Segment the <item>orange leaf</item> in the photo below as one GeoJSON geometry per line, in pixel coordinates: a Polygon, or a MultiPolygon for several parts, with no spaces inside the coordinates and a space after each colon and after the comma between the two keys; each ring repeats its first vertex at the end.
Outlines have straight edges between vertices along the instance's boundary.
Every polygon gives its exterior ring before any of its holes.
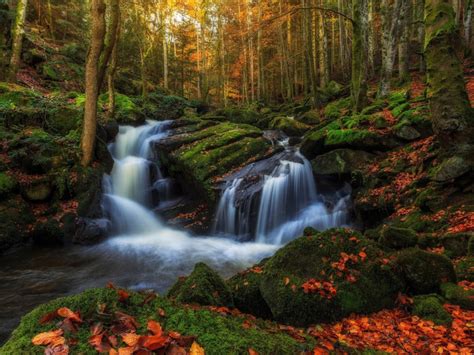
{"type": "Polygon", "coordinates": [[[130,297],[129,293],[124,290],[120,289],[116,291],[118,292],[117,293],[119,297],[119,302],[124,302],[130,297]]]}
{"type": "Polygon", "coordinates": [[[82,319],[80,318],[79,314],[74,312],[68,308],[66,307],[64,307],[57,310],[57,314],[62,317],[65,318],[69,319],[74,322],[81,323],[82,323],[82,319]]]}
{"type": "Polygon", "coordinates": [[[69,349],[68,345],[64,344],[59,344],[61,345],[49,345],[45,350],[45,354],[50,355],[68,355],[69,353],[69,349]]]}
{"type": "Polygon", "coordinates": [[[134,333],[127,333],[122,335],[122,339],[124,343],[131,347],[135,347],[139,342],[141,338],[141,336],[134,333]]]}
{"type": "Polygon", "coordinates": [[[205,351],[204,350],[197,342],[193,342],[190,349],[190,355],[205,355],[205,351]]]}
{"type": "Polygon", "coordinates": [[[162,334],[162,329],[161,325],[157,322],[153,320],[149,320],[148,322],[147,329],[151,332],[156,336],[161,336],[162,334]]]}
{"type": "Polygon", "coordinates": [[[46,332],[41,333],[37,335],[32,339],[32,343],[35,345],[60,345],[65,343],[65,339],[62,337],[63,333],[62,329],[46,332]]]}
{"type": "Polygon", "coordinates": [[[284,280],[284,284],[285,286],[289,284],[290,280],[288,277],[285,277],[284,280]]]}
{"type": "Polygon", "coordinates": [[[163,348],[164,347],[169,343],[170,339],[169,337],[159,336],[145,336],[142,345],[147,349],[152,351],[163,348]]]}
{"type": "Polygon", "coordinates": [[[248,351],[249,355],[259,355],[258,352],[251,348],[249,348],[248,351]]]}

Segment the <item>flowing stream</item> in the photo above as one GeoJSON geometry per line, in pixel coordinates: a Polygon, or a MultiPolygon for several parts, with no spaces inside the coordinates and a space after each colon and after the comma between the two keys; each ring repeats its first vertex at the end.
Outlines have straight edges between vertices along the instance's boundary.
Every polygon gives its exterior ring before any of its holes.
{"type": "Polygon", "coordinates": [[[123,287],[135,289],[154,289],[162,293],[175,282],[178,276],[186,275],[191,271],[196,262],[204,261],[217,270],[224,276],[229,276],[271,255],[283,244],[300,235],[306,226],[322,229],[347,224],[347,194],[334,195],[332,207],[328,207],[316,188],[310,164],[297,150],[287,147],[282,155],[273,158],[274,165],[265,174],[261,174],[261,189],[238,199],[253,166],[245,167],[238,177],[227,182],[216,210],[214,236],[194,236],[185,231],[170,227],[156,213],[160,206],[171,204],[176,199],[175,182],[164,174],[152,149],[152,143],[169,136],[169,122],[149,121],[146,125],[139,127],[121,127],[115,142],[109,148],[114,160],[114,166],[110,175],[103,178],[103,209],[112,226],[112,236],[101,244],[89,247],[71,246],[54,249],[23,249],[0,258],[0,342],[5,341],[8,335],[18,322],[21,315],[39,304],[61,296],[72,294],[93,287],[103,287],[109,280],[123,287]],[[242,234],[247,236],[242,243],[242,234]]]}

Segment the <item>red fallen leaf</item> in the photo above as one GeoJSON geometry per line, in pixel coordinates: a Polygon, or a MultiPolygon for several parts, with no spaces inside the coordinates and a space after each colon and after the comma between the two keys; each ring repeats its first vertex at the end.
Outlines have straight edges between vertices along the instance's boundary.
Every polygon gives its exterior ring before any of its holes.
{"type": "Polygon", "coordinates": [[[68,355],[69,353],[69,349],[68,345],[64,344],[59,344],[61,345],[50,345],[45,349],[44,354],[47,355],[68,355]]]}
{"type": "Polygon", "coordinates": [[[249,355],[259,355],[258,352],[251,348],[249,348],[248,351],[249,355]]]}
{"type": "Polygon", "coordinates": [[[181,338],[181,334],[177,332],[172,331],[168,333],[168,336],[173,339],[176,340],[180,339],[181,338]]]}
{"type": "Polygon", "coordinates": [[[195,336],[181,336],[177,341],[178,344],[183,347],[188,348],[193,344],[196,338],[195,336]]]}
{"type": "Polygon", "coordinates": [[[125,302],[130,296],[130,294],[124,290],[123,289],[119,289],[118,288],[117,293],[119,297],[119,302],[125,302]]]}
{"type": "Polygon", "coordinates": [[[106,286],[106,288],[112,289],[115,290],[116,288],[116,287],[112,282],[108,282],[106,286]]]}
{"type": "Polygon", "coordinates": [[[88,341],[89,343],[97,352],[102,353],[110,351],[111,347],[109,343],[103,341],[104,339],[104,335],[105,334],[101,333],[100,334],[96,334],[91,336],[88,341]]]}
{"type": "Polygon", "coordinates": [[[124,348],[119,348],[118,351],[118,355],[134,355],[134,348],[130,347],[126,347],[124,348]]]}
{"type": "Polygon", "coordinates": [[[245,320],[242,325],[243,328],[246,329],[250,329],[252,327],[252,323],[251,323],[247,320],[245,320]]]}
{"type": "Polygon", "coordinates": [[[363,251],[362,251],[358,254],[361,258],[363,262],[367,257],[367,254],[363,251]]]}
{"type": "Polygon", "coordinates": [[[46,332],[41,333],[37,335],[32,339],[32,343],[37,346],[40,345],[61,345],[65,343],[65,339],[66,338],[62,337],[63,333],[64,333],[62,329],[46,332]]]}
{"type": "Polygon", "coordinates": [[[46,314],[42,316],[39,320],[40,325],[43,325],[49,323],[53,320],[58,316],[57,310],[46,314]]]}
{"type": "Polygon", "coordinates": [[[66,307],[62,307],[57,310],[57,314],[62,317],[78,323],[82,323],[82,320],[78,313],[74,312],[68,308],[66,307]]]}
{"type": "Polygon", "coordinates": [[[287,286],[289,284],[290,280],[288,277],[285,277],[284,280],[284,285],[287,286]]]}
{"type": "Polygon", "coordinates": [[[161,336],[162,334],[162,329],[161,325],[157,322],[153,320],[149,320],[147,325],[147,329],[154,335],[157,336],[161,336]]]}
{"type": "Polygon", "coordinates": [[[91,327],[91,331],[92,335],[97,335],[101,333],[102,333],[103,327],[102,323],[97,323],[91,327]]]}
{"type": "Polygon", "coordinates": [[[135,318],[129,315],[118,311],[114,313],[116,317],[122,326],[123,326],[127,329],[134,331],[138,328],[139,325],[135,318]]]}
{"type": "Polygon", "coordinates": [[[168,345],[169,341],[170,343],[170,338],[169,337],[153,335],[154,336],[147,336],[143,337],[142,346],[149,350],[154,351],[163,348],[168,345]]]}
{"type": "Polygon", "coordinates": [[[118,340],[116,336],[114,335],[110,335],[112,336],[108,336],[108,338],[107,338],[109,343],[110,343],[112,347],[117,347],[118,343],[118,340]]]}
{"type": "Polygon", "coordinates": [[[313,351],[313,355],[328,355],[329,353],[329,351],[325,349],[317,347],[313,351]]]}

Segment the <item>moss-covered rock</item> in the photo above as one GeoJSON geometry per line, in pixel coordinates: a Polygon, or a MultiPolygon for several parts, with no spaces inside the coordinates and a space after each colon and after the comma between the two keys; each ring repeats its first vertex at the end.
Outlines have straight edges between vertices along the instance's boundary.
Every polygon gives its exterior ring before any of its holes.
{"type": "Polygon", "coordinates": [[[319,110],[315,109],[309,111],[298,117],[296,117],[296,120],[304,124],[309,125],[315,125],[319,123],[320,123],[320,117],[319,110]]]}
{"type": "Polygon", "coordinates": [[[16,189],[17,183],[11,176],[5,173],[1,172],[0,173],[0,200],[6,197],[16,189]]]}
{"type": "Polygon", "coordinates": [[[462,176],[471,170],[471,167],[468,161],[462,157],[458,156],[453,156],[443,161],[439,166],[438,166],[431,171],[431,178],[435,181],[439,183],[447,183],[452,181],[462,176]]]}
{"type": "Polygon", "coordinates": [[[451,258],[457,258],[462,256],[466,256],[468,252],[468,245],[469,241],[474,235],[474,233],[460,233],[454,234],[447,235],[441,238],[441,244],[444,246],[446,255],[451,258]]]}
{"type": "Polygon", "coordinates": [[[359,151],[348,149],[337,149],[318,156],[311,161],[314,173],[317,175],[334,175],[349,174],[356,170],[360,169],[371,162],[376,157],[372,154],[364,151],[359,151]]]}
{"type": "Polygon", "coordinates": [[[350,97],[348,98],[344,98],[330,103],[325,107],[324,112],[326,119],[336,119],[345,115],[350,111],[351,107],[351,99],[350,97]]]}
{"type": "Polygon", "coordinates": [[[414,299],[412,314],[417,316],[421,318],[429,320],[439,325],[443,325],[447,326],[451,324],[453,319],[449,313],[443,307],[442,299],[438,295],[434,294],[418,296],[417,295],[414,299]]]}
{"type": "Polygon", "coordinates": [[[22,196],[28,201],[33,202],[44,202],[49,200],[52,195],[53,191],[53,187],[48,179],[42,179],[31,182],[28,182],[20,186],[22,196]]]}
{"type": "Polygon", "coordinates": [[[344,229],[334,229],[312,236],[302,237],[293,241],[281,249],[266,262],[260,287],[263,297],[270,308],[275,319],[282,322],[297,325],[308,325],[323,321],[333,321],[354,313],[368,313],[392,306],[396,295],[402,287],[400,281],[389,266],[382,263],[383,252],[373,243],[357,232],[344,229]]]}
{"type": "Polygon", "coordinates": [[[35,219],[30,208],[21,197],[13,196],[12,197],[0,203],[0,253],[15,245],[17,245],[27,240],[28,236],[27,229],[29,224],[33,223],[35,219]]]}
{"type": "Polygon", "coordinates": [[[191,274],[185,279],[181,279],[172,287],[168,293],[168,297],[176,300],[182,303],[206,305],[232,307],[234,306],[232,295],[228,287],[219,275],[205,264],[203,263],[198,263],[191,274]]]}
{"type": "Polygon", "coordinates": [[[259,126],[259,122],[263,119],[266,114],[259,112],[254,109],[250,107],[245,108],[233,107],[222,109],[215,111],[216,115],[225,117],[227,121],[234,123],[241,124],[247,124],[257,126],[263,128],[267,128],[259,126]]]}
{"type": "Polygon", "coordinates": [[[453,304],[458,305],[462,308],[470,310],[474,310],[474,290],[466,290],[460,286],[456,284],[452,283],[445,283],[441,285],[441,292],[443,296],[449,303],[453,304]]]}
{"type": "Polygon", "coordinates": [[[300,122],[290,117],[286,117],[280,116],[273,119],[270,124],[269,128],[274,129],[280,130],[289,136],[302,136],[306,132],[311,129],[311,126],[300,122]]]}
{"type": "Polygon", "coordinates": [[[469,257],[462,258],[456,261],[455,268],[456,273],[458,280],[466,280],[472,282],[474,282],[474,256],[467,256],[469,257]]]}
{"type": "Polygon", "coordinates": [[[258,160],[268,155],[272,150],[271,142],[264,138],[260,129],[249,125],[236,124],[227,122],[221,123],[209,121],[194,120],[189,121],[174,134],[167,139],[161,140],[156,146],[162,162],[167,166],[171,175],[179,180],[182,186],[195,196],[199,196],[213,203],[216,199],[216,193],[213,187],[216,178],[251,161],[258,160]]]}
{"type": "Polygon", "coordinates": [[[254,315],[258,317],[267,319],[272,317],[272,314],[260,291],[260,284],[262,277],[263,268],[265,263],[263,262],[234,276],[226,281],[232,293],[235,306],[241,311],[247,313],[254,315]]]}
{"type": "Polygon", "coordinates": [[[407,228],[401,228],[388,225],[384,228],[382,230],[381,236],[379,240],[379,243],[389,248],[396,249],[402,249],[412,247],[417,244],[417,236],[415,231],[411,229],[407,228]]]}
{"type": "MultiPolygon", "coordinates": [[[[230,354],[234,355],[247,353],[250,347],[260,354],[293,354],[308,351],[315,347],[315,342],[308,337],[307,343],[300,343],[289,335],[278,330],[273,323],[261,321],[256,322],[256,326],[246,329],[242,325],[247,318],[226,316],[204,309],[194,309],[177,305],[162,297],[157,297],[147,301],[148,293],[141,294],[129,291],[130,297],[126,303],[119,302],[117,292],[110,289],[92,289],[77,295],[58,299],[38,307],[24,317],[21,322],[8,341],[0,349],[0,354],[44,354],[44,348],[39,346],[32,346],[31,339],[38,333],[57,328],[55,322],[40,326],[39,319],[44,315],[52,312],[61,307],[67,307],[74,311],[80,312],[82,318],[94,323],[104,321],[104,316],[96,311],[102,305],[106,305],[106,312],[112,316],[116,312],[122,312],[133,316],[139,323],[137,334],[146,334],[147,321],[151,319],[158,321],[164,330],[178,332],[184,336],[194,336],[198,344],[203,347],[206,353],[211,355],[230,354]],[[163,309],[165,317],[160,317],[157,313],[157,309],[163,309]]],[[[89,322],[80,325],[78,331],[72,336],[66,335],[67,340],[70,344],[70,352],[77,354],[95,354],[96,352],[88,341],[91,334],[89,322]],[[76,345],[72,345],[72,338],[77,339],[76,345]]]]}
{"type": "Polygon", "coordinates": [[[417,248],[413,248],[402,251],[397,257],[395,263],[406,282],[408,287],[408,291],[414,294],[424,294],[440,292],[440,285],[447,282],[456,282],[456,276],[452,262],[445,256],[427,252],[417,248]]]}

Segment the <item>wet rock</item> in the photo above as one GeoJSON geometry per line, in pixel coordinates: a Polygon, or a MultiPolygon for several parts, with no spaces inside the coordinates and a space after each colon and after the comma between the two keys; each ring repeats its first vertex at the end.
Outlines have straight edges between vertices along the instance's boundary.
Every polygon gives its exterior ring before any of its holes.
{"type": "Polygon", "coordinates": [[[41,179],[41,180],[31,182],[31,183],[22,184],[20,188],[23,197],[27,200],[31,202],[43,202],[49,200],[53,192],[53,188],[51,184],[48,180],[41,179]]]}
{"type": "Polygon", "coordinates": [[[234,303],[232,298],[232,294],[226,284],[216,272],[203,263],[198,263],[189,277],[180,280],[172,287],[168,293],[168,297],[182,303],[218,306],[233,307],[234,303]]]}
{"type": "Polygon", "coordinates": [[[110,121],[112,122],[108,122],[104,125],[104,129],[106,133],[107,141],[107,142],[111,142],[115,139],[119,132],[119,126],[117,122],[115,121],[110,121]]]}
{"type": "Polygon", "coordinates": [[[370,313],[393,305],[397,294],[404,285],[389,265],[383,265],[379,258],[383,258],[384,254],[376,245],[357,232],[344,229],[334,229],[311,236],[302,237],[291,242],[281,249],[266,262],[260,286],[263,297],[270,308],[275,320],[288,324],[301,326],[338,320],[352,313],[370,313]],[[304,284],[309,288],[305,293],[304,284]]]}
{"type": "Polygon", "coordinates": [[[462,176],[471,170],[470,164],[462,157],[454,156],[443,161],[440,166],[436,168],[432,176],[433,180],[440,183],[446,183],[454,180],[462,176]]]}
{"type": "Polygon", "coordinates": [[[73,243],[83,245],[91,245],[96,244],[104,240],[108,235],[110,227],[110,222],[106,219],[100,219],[80,218],[76,224],[76,231],[73,238],[73,243]]]}
{"type": "Polygon", "coordinates": [[[417,139],[421,137],[421,134],[414,128],[410,126],[406,125],[405,125],[395,131],[395,134],[397,137],[407,141],[412,141],[417,139]]]}
{"type": "Polygon", "coordinates": [[[300,136],[304,135],[307,131],[311,129],[311,126],[300,122],[296,120],[292,117],[286,117],[280,116],[273,119],[270,124],[270,128],[280,130],[289,136],[300,136]]]}
{"type": "Polygon", "coordinates": [[[51,219],[46,222],[42,223],[36,225],[34,229],[31,233],[31,237],[35,245],[42,246],[51,246],[62,245],[64,242],[64,232],[60,226],[58,221],[51,219]]]}
{"type": "Polygon", "coordinates": [[[260,284],[265,262],[262,262],[257,265],[234,276],[226,281],[232,293],[235,305],[239,310],[245,313],[248,313],[260,318],[268,319],[272,317],[271,311],[263,297],[260,290],[260,284]]]}
{"type": "Polygon", "coordinates": [[[337,149],[328,153],[318,156],[311,161],[315,175],[334,175],[349,174],[355,170],[359,170],[364,166],[371,163],[375,157],[375,155],[362,151],[347,149],[337,149]]]}
{"type": "Polygon", "coordinates": [[[417,244],[418,239],[415,231],[411,229],[407,228],[402,228],[391,226],[385,226],[382,230],[381,236],[379,240],[379,243],[389,248],[394,249],[402,249],[406,248],[413,247],[417,244]]]}
{"type": "Polygon", "coordinates": [[[456,276],[452,262],[447,257],[415,248],[402,251],[398,256],[395,262],[406,282],[408,286],[408,290],[413,294],[424,294],[440,292],[440,285],[447,282],[456,282],[456,276]]]}

